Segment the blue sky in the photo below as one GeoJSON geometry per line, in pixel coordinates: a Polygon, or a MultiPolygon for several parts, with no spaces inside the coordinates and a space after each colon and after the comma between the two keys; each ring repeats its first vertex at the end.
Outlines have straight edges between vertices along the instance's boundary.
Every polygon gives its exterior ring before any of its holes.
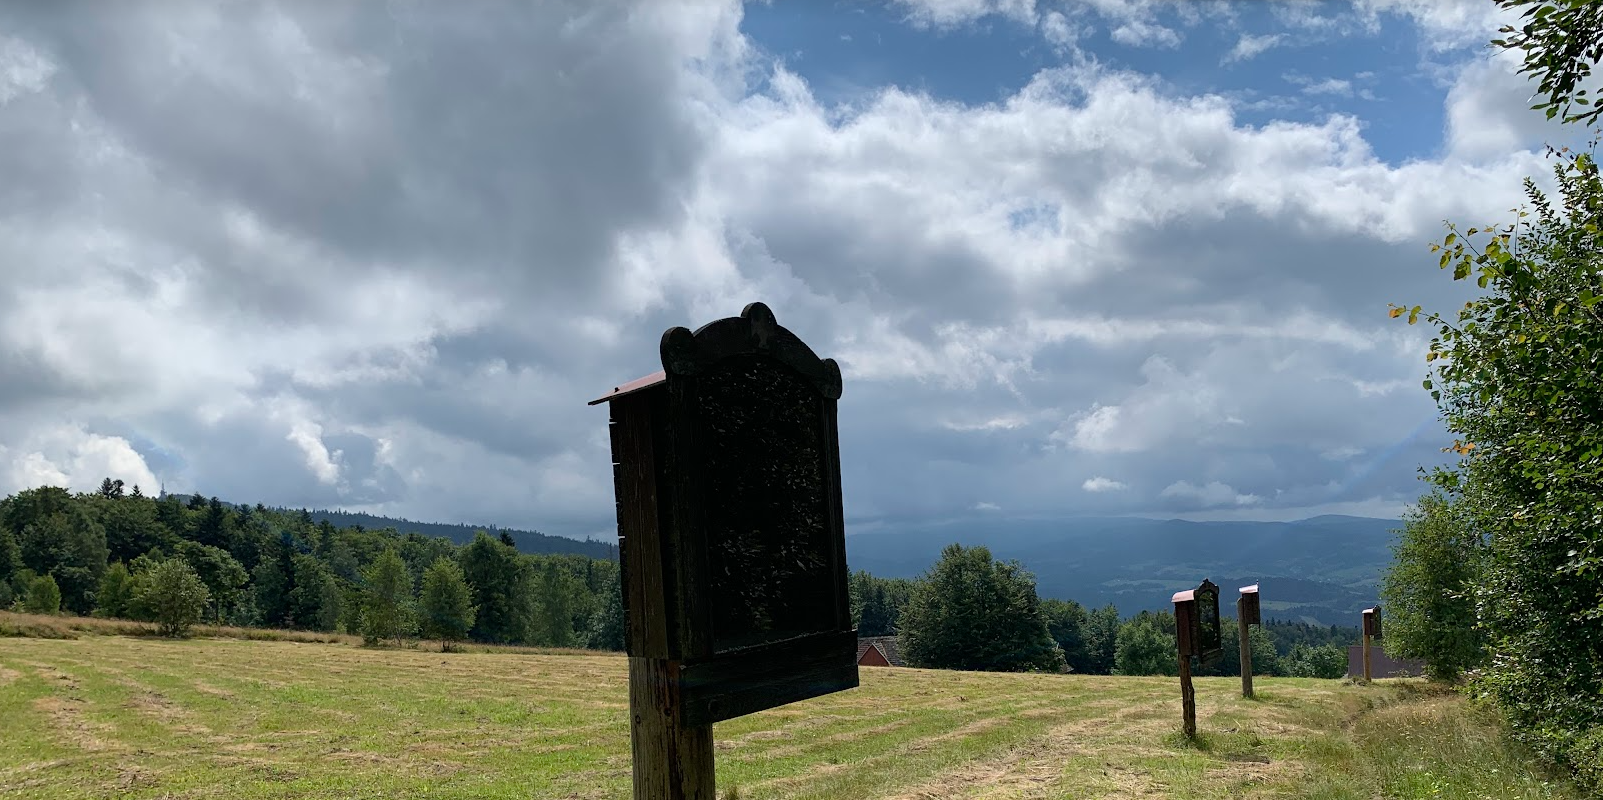
{"type": "Polygon", "coordinates": [[[46,483],[90,490],[104,477],[231,499],[610,537],[614,510],[604,414],[584,403],[620,381],[657,370],[661,331],[732,315],[755,299],[842,369],[841,440],[848,529],[1123,514],[1215,519],[1291,519],[1329,512],[1395,516],[1419,495],[1418,467],[1441,462],[1447,437],[1421,384],[1428,333],[1387,318],[1388,302],[1455,308],[1473,288],[1451,283],[1427,250],[1449,220],[1485,226],[1522,201],[1522,180],[1549,172],[1541,145],[1572,135],[1527,110],[1530,84],[1484,46],[1503,20],[1493,3],[1464,0],[1243,1],[1095,0],[879,0],[867,2],[696,0],[482,0],[471,15],[425,0],[340,3],[14,4],[0,13],[0,327],[0,494],[46,483]]]}
{"type": "Polygon", "coordinates": [[[1238,100],[1239,121],[1258,126],[1274,120],[1311,121],[1338,112],[1363,119],[1366,137],[1378,158],[1392,164],[1439,154],[1445,122],[1442,101],[1446,65],[1473,53],[1475,45],[1436,54],[1425,44],[1418,20],[1387,12],[1366,26],[1351,8],[1332,3],[1314,12],[1332,21],[1335,32],[1312,32],[1265,2],[1232,4],[1230,22],[1185,20],[1171,3],[1155,9],[1153,20],[1180,36],[1176,44],[1127,45],[1113,40],[1110,27],[1081,20],[1085,32],[1073,48],[1055,47],[1029,22],[994,14],[960,26],[921,23],[907,5],[889,2],[834,2],[777,2],[748,4],[742,29],[764,53],[807,80],[822,103],[851,104],[889,84],[967,105],[1001,102],[1024,86],[1036,73],[1088,57],[1113,68],[1149,75],[1177,95],[1215,93],[1238,100]]]}

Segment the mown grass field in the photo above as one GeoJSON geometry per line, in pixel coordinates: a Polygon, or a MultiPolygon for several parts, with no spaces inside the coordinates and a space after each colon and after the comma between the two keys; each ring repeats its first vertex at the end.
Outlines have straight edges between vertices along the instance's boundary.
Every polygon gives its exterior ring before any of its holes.
{"type": "MultiPolygon", "coordinates": [[[[84,633],[78,639],[0,638],[0,798],[629,798],[630,772],[624,659],[618,656],[366,649],[346,643],[202,638],[185,641],[84,633]]],[[[994,674],[864,668],[860,688],[716,725],[719,795],[751,798],[1567,798],[1576,796],[1561,782],[1546,781],[1502,741],[1494,724],[1459,698],[1402,681],[1356,686],[1337,681],[1259,678],[1260,700],[1243,700],[1235,679],[1198,680],[1200,742],[1191,745],[1179,737],[1179,694],[1175,679],[994,674]]]]}

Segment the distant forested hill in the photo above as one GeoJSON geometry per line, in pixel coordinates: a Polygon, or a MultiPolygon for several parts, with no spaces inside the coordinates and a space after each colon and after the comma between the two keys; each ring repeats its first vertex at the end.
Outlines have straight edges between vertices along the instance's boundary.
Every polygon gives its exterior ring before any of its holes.
{"type": "Polygon", "coordinates": [[[471,543],[476,531],[483,530],[495,537],[503,533],[509,534],[519,552],[531,554],[570,554],[587,556],[592,558],[618,560],[617,544],[599,541],[585,541],[531,531],[495,527],[422,522],[341,511],[311,510],[310,514],[315,521],[326,521],[338,528],[357,526],[369,529],[393,528],[401,533],[416,533],[427,536],[444,537],[458,544],[471,543]]]}
{"type": "MultiPolygon", "coordinates": [[[[310,510],[309,514],[313,522],[327,522],[337,528],[357,527],[369,530],[393,529],[401,534],[416,533],[420,535],[445,538],[459,545],[470,543],[476,531],[481,530],[498,537],[503,533],[507,534],[520,552],[528,554],[565,554],[617,561],[618,550],[615,542],[587,541],[529,531],[485,525],[469,525],[423,522],[335,510],[310,510]]],[[[181,502],[191,502],[191,495],[173,494],[181,502]]],[[[293,509],[274,507],[273,511],[299,513],[302,509],[293,509]]],[[[224,506],[238,508],[236,504],[223,501],[224,506]]]]}
{"type": "Polygon", "coordinates": [[[1264,617],[1320,625],[1356,625],[1362,609],[1378,602],[1378,581],[1391,556],[1392,530],[1402,527],[1398,521],[1344,516],[1323,516],[1292,522],[1197,522],[1128,518],[1092,518],[1049,520],[977,520],[941,525],[910,525],[892,531],[851,535],[846,539],[849,567],[883,577],[915,577],[933,564],[946,544],[985,545],[1000,559],[1016,559],[1035,574],[1041,596],[1073,600],[1092,608],[1113,602],[1125,616],[1139,611],[1171,609],[1170,596],[1208,577],[1222,587],[1221,603],[1233,603],[1238,586],[1261,583],[1264,617]]]}

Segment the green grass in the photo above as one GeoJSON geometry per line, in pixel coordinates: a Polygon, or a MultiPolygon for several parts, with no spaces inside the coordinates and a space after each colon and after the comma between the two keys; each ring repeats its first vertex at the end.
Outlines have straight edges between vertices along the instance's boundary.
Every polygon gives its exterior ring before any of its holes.
{"type": "MultiPolygon", "coordinates": [[[[0,798],[628,798],[630,779],[625,660],[619,656],[369,649],[346,643],[209,638],[177,641],[79,631],[76,638],[0,638],[0,798]]],[[[1234,679],[1198,679],[1199,737],[1194,743],[1179,736],[1179,692],[1174,679],[993,674],[864,668],[860,688],[720,723],[715,729],[719,795],[742,798],[1425,798],[1571,798],[1565,785],[1532,772],[1519,752],[1505,744],[1494,721],[1458,697],[1422,690],[1417,682],[1382,681],[1370,686],[1306,679],[1258,679],[1259,699],[1242,700],[1234,679]]]]}

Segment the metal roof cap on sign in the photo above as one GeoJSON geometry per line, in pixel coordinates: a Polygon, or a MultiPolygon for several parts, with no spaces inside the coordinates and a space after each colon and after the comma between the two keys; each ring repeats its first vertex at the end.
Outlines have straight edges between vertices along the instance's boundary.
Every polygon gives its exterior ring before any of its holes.
{"type": "Polygon", "coordinates": [[[1373,614],[1375,610],[1375,607],[1371,607],[1363,610],[1362,613],[1367,615],[1369,614],[1373,614]]]}
{"type": "Polygon", "coordinates": [[[1195,599],[1195,590],[1188,590],[1175,593],[1172,597],[1172,602],[1176,603],[1187,602],[1193,602],[1195,599]]]}
{"type": "Polygon", "coordinates": [[[1259,593],[1259,584],[1253,584],[1239,589],[1240,594],[1259,593]]]}
{"type": "Polygon", "coordinates": [[[615,387],[608,394],[587,403],[587,405],[594,405],[614,400],[620,397],[644,390],[665,382],[667,374],[662,369],[649,375],[636,379],[615,387]]]}

